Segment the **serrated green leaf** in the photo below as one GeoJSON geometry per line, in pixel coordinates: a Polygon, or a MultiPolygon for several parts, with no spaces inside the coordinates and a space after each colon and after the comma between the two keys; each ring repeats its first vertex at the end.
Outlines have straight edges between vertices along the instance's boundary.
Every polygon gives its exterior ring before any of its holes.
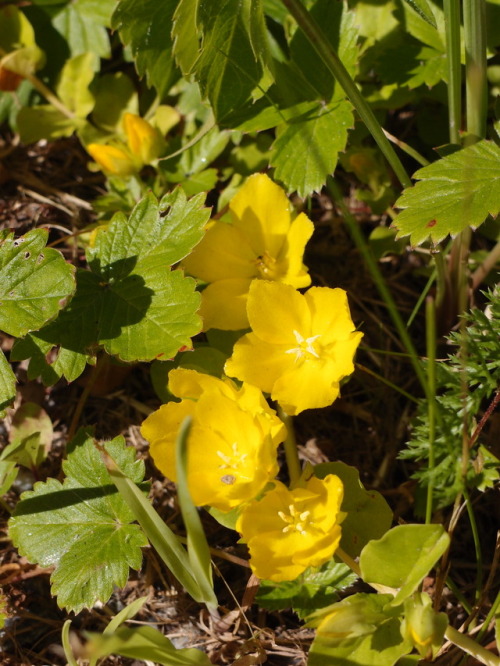
{"type": "MultiPolygon", "coordinates": [[[[115,585],[124,586],[127,580],[129,567],[139,569],[142,559],[141,547],[147,545],[147,540],[137,525],[130,524],[134,516],[116,490],[89,430],[80,430],[68,448],[68,456],[63,466],[66,477],[62,484],[54,479],[36,483],[33,490],[23,494],[9,523],[10,536],[20,552],[32,562],[45,567],[54,566],[55,570],[51,576],[52,592],[58,596],[58,604],[76,612],[91,607],[99,600],[105,603],[109,598],[115,585]]],[[[135,459],[135,449],[126,446],[122,436],[103,445],[135,483],[140,483],[144,475],[144,463],[135,459]]]]}
{"type": "Polygon", "coordinates": [[[412,9],[418,13],[424,20],[435,28],[437,27],[435,19],[430,6],[427,0],[405,0],[412,9]]]}
{"type": "Polygon", "coordinates": [[[217,123],[230,113],[248,103],[254,90],[258,85],[263,75],[262,63],[255,57],[249,33],[249,20],[252,2],[248,0],[222,0],[216,3],[211,0],[199,0],[197,17],[199,27],[202,33],[202,49],[194,67],[193,74],[200,87],[203,96],[209,99],[217,123]]]}
{"type": "Polygon", "coordinates": [[[342,536],[340,544],[341,548],[353,558],[357,557],[365,545],[373,539],[378,539],[390,529],[393,517],[393,513],[386,501],[381,494],[374,490],[367,491],[361,483],[357,469],[342,462],[334,462],[315,465],[314,470],[315,476],[322,478],[329,474],[336,474],[341,480],[344,486],[344,498],[341,509],[348,514],[342,523],[342,536]]]}
{"type": "Polygon", "coordinates": [[[199,53],[199,42],[196,18],[199,0],[180,0],[175,11],[173,18],[172,32],[173,44],[173,53],[176,59],[178,65],[184,76],[189,77],[199,53]]]}
{"type": "Polygon", "coordinates": [[[130,46],[137,70],[140,76],[146,75],[148,84],[156,88],[160,97],[165,95],[173,81],[174,67],[174,61],[172,55],[172,41],[170,36],[174,12],[178,4],[177,0],[164,0],[160,2],[156,0],[120,0],[112,16],[112,28],[119,31],[121,39],[125,44],[130,46]]]}
{"type": "Polygon", "coordinates": [[[6,358],[2,350],[0,348],[0,418],[5,417],[5,409],[11,404],[15,397],[16,378],[9,363],[6,358]]]}
{"type": "Polygon", "coordinates": [[[392,226],[398,230],[398,238],[410,235],[412,244],[417,245],[430,238],[435,244],[441,241],[449,234],[454,236],[470,226],[475,228],[482,224],[488,215],[496,216],[500,209],[500,148],[495,143],[484,140],[454,153],[418,170],[413,176],[420,181],[414,186],[405,190],[395,205],[404,210],[397,215],[392,226]]]}
{"type": "Polygon", "coordinates": [[[28,370],[31,377],[41,373],[45,382],[50,384],[63,374],[70,382],[82,372],[87,360],[95,355],[99,346],[126,361],[148,360],[173,357],[182,346],[191,346],[191,337],[201,330],[201,319],[197,314],[200,298],[193,279],[185,277],[181,269],[171,270],[171,266],[185,257],[202,236],[210,211],[203,207],[204,195],[198,195],[188,200],[178,187],[174,192],[165,195],[159,205],[152,193],[137,204],[128,219],[122,214],[117,214],[108,226],[99,231],[94,246],[86,252],[91,271],[81,269],[77,271],[77,290],[70,304],[53,323],[15,346],[12,358],[18,360],[32,357],[36,367],[28,370]],[[53,346],[59,347],[56,360],[49,366],[44,357],[53,346]]]}
{"type": "Polygon", "coordinates": [[[257,594],[256,601],[260,606],[269,610],[281,610],[292,608],[302,618],[317,610],[329,605],[338,600],[338,592],[344,589],[356,581],[357,577],[347,565],[332,560],[321,567],[308,569],[295,580],[278,583],[262,580],[257,594]]]}
{"type": "Polygon", "coordinates": [[[0,329],[13,336],[20,337],[30,331],[38,329],[55,317],[60,309],[64,307],[75,289],[74,268],[68,264],[57,250],[45,247],[48,234],[46,230],[36,229],[15,240],[14,234],[5,231],[0,233],[0,329]]]}
{"type": "MultiPolygon", "coordinates": [[[[311,15],[322,28],[324,33],[348,72],[354,76],[358,53],[357,41],[358,37],[358,31],[355,13],[347,10],[347,4],[343,2],[331,2],[331,0],[316,0],[310,11],[311,15]]],[[[317,92],[320,98],[328,102],[336,98],[341,99],[345,98],[345,93],[321,58],[311,46],[310,42],[302,30],[296,30],[290,44],[290,51],[294,62],[317,92]]]]}
{"type": "Polygon", "coordinates": [[[384,83],[389,84],[396,83],[400,86],[406,86],[411,90],[421,85],[425,85],[430,88],[443,80],[447,80],[447,70],[446,53],[430,47],[409,43],[403,49],[401,46],[389,49],[382,54],[378,61],[377,73],[379,73],[384,83]]]}
{"type": "Polygon", "coordinates": [[[56,90],[57,93],[64,105],[79,118],[84,118],[92,111],[95,102],[94,97],[89,88],[95,73],[99,66],[99,59],[96,53],[92,52],[87,52],[74,57],[68,60],[64,65],[56,90]]]}
{"type": "Polygon", "coordinates": [[[273,146],[271,165],[275,167],[275,177],[284,183],[288,191],[295,191],[303,197],[320,190],[326,181],[327,176],[333,172],[336,166],[339,151],[344,150],[347,140],[348,129],[353,126],[354,120],[351,104],[346,99],[324,106],[319,106],[313,111],[309,113],[306,119],[291,123],[282,128],[273,146]]]}
{"type": "Polygon", "coordinates": [[[194,648],[176,649],[169,639],[153,627],[147,626],[130,628],[121,626],[112,635],[89,634],[90,641],[86,646],[86,655],[95,661],[114,654],[123,656],[131,659],[150,662],[164,666],[211,666],[211,662],[206,654],[200,650],[194,648]]]}
{"type": "Polygon", "coordinates": [[[423,525],[413,524],[396,526],[386,533],[381,539],[370,541],[362,551],[359,562],[363,580],[369,583],[379,584],[400,590],[390,604],[396,606],[400,604],[411,595],[439,558],[449,546],[450,538],[442,525],[434,524],[423,525]]]}

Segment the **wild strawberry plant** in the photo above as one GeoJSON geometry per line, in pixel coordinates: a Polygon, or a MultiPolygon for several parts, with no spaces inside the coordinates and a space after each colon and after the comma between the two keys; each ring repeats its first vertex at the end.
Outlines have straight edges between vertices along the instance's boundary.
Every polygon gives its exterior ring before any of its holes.
{"type": "MultiPolygon", "coordinates": [[[[52,567],[51,590],[60,606],[76,613],[108,601],[115,585],[125,586],[130,570],[142,567],[142,548],[150,544],[189,596],[206,606],[214,622],[220,621],[210,548],[199,513],[204,508],[248,547],[248,566],[261,584],[255,602],[271,610],[291,608],[316,631],[308,662],[387,666],[437,658],[448,640],[487,665],[500,662],[481,642],[498,610],[500,596],[487,602],[480,542],[471,501],[498,485],[498,459],[482,440],[482,431],[499,401],[498,286],[492,285],[486,310],[470,309],[470,288],[477,289],[498,263],[498,228],[493,219],[500,209],[498,121],[488,103],[487,67],[499,45],[495,2],[463,0],[464,26],[453,2],[384,3],[308,1],[121,0],[115,2],[7,5],[0,8],[0,114],[25,143],[76,135],[89,155],[89,167],[105,175],[105,192],[95,201],[96,225],[81,232],[73,265],[48,244],[47,231],[39,227],[17,237],[7,229],[0,232],[0,329],[15,340],[8,358],[0,351],[0,409],[5,416],[16,395],[15,363],[24,362],[30,380],[75,382],[91,364],[94,382],[110,357],[124,363],[150,362],[153,382],[165,404],[149,413],[140,427],[151,459],[163,476],[175,482],[186,538],[172,530],[151,506],[142,462],[121,436],[100,443],[89,429],[78,429],[79,410],[70,422],[62,479],[44,478],[20,496],[9,522],[9,536],[21,555],[43,567],[52,567]],[[416,425],[401,458],[419,462],[414,522],[393,526],[393,512],[381,493],[363,487],[358,470],[342,462],[302,462],[295,440],[293,416],[333,404],[356,369],[355,352],[369,337],[349,309],[349,290],[323,284],[314,264],[303,257],[314,228],[312,212],[297,212],[287,194],[305,198],[325,187],[367,266],[420,388],[411,393],[387,380],[388,387],[418,406],[416,425]],[[427,253],[428,284],[405,324],[372,251],[396,253],[406,239],[427,253]],[[466,507],[478,565],[473,608],[447,573],[456,523],[466,507]],[[419,118],[433,108],[445,131],[424,120],[409,144],[383,130],[381,123],[410,104],[419,118]],[[370,245],[343,199],[348,185],[355,184],[358,197],[382,223],[370,245]],[[442,610],[441,594],[446,583],[474,623],[481,612],[484,626],[473,639],[442,610]],[[493,249],[474,266],[468,256],[473,231],[487,228],[493,249]],[[419,354],[408,330],[427,293],[424,343],[419,354]],[[443,331],[457,352],[438,362],[437,343],[443,331]],[[437,583],[433,593],[422,581],[434,570],[437,583]],[[65,55],[51,46],[51,36],[65,44],[65,55]],[[461,109],[462,77],[467,91],[465,114],[461,109]],[[358,579],[366,584],[361,593],[349,587],[358,579]],[[114,54],[112,71],[100,63],[114,54]]],[[[177,649],[158,630],[123,625],[141,610],[141,598],[115,616],[101,635],[89,635],[83,656],[92,665],[112,654],[161,663],[208,664],[201,650],[177,649]]],[[[0,456],[0,488],[5,495],[22,465],[39,474],[51,428],[40,410],[24,404],[12,416],[11,441],[0,456]]],[[[67,661],[76,664],[66,622],[61,637],[67,661]]]]}

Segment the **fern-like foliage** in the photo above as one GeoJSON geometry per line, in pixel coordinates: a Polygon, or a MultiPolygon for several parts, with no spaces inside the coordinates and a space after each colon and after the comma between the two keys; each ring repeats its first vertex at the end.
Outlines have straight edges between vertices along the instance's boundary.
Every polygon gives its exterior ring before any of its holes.
{"type": "Polygon", "coordinates": [[[423,488],[432,480],[433,488],[434,508],[440,508],[451,504],[459,492],[463,491],[465,482],[467,488],[484,487],[486,477],[490,471],[487,465],[477,464],[483,456],[480,445],[480,437],[470,452],[470,462],[465,480],[462,471],[462,454],[464,427],[467,437],[471,437],[483,411],[488,405],[500,384],[500,288],[486,294],[488,301],[484,311],[476,308],[464,315],[466,325],[461,333],[452,333],[447,339],[454,349],[446,361],[437,363],[436,373],[437,395],[436,399],[440,417],[436,430],[434,445],[435,464],[433,469],[429,469],[429,426],[426,399],[420,401],[410,441],[400,455],[401,459],[416,461],[421,464],[413,476],[423,488]]]}

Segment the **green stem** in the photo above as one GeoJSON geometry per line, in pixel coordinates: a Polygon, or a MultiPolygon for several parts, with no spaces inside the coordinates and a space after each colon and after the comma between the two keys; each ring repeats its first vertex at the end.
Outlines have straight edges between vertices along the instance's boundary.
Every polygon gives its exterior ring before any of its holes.
{"type": "Polygon", "coordinates": [[[315,50],[341,86],[380,148],[403,187],[411,187],[412,183],[402,164],[380,126],[373,111],[361,94],[352,78],[320,27],[299,0],[281,0],[295,19],[315,50]]]}
{"type": "Polygon", "coordinates": [[[278,406],[278,415],[285,425],[287,431],[287,435],[284,444],[286,461],[289,474],[290,486],[293,489],[299,481],[301,474],[301,467],[298,455],[298,451],[294,432],[293,417],[285,413],[281,406],[278,406]]]}
{"type": "Polygon", "coordinates": [[[487,101],[487,82],[486,71],[487,63],[486,32],[486,12],[484,0],[464,0],[463,8],[464,16],[464,36],[466,56],[466,104],[467,126],[468,133],[473,135],[475,141],[486,137],[487,101]]]}
{"type": "Polygon", "coordinates": [[[441,307],[447,290],[446,287],[447,277],[443,251],[441,247],[433,254],[434,258],[436,270],[437,283],[436,290],[436,299],[435,306],[438,311],[441,307]]]}
{"type": "Polygon", "coordinates": [[[499,591],[490,609],[480,630],[477,635],[477,640],[480,641],[488,629],[491,621],[496,616],[498,609],[500,605],[500,591],[499,591]]]}
{"type": "Polygon", "coordinates": [[[75,113],[68,109],[56,95],[39,79],[35,75],[31,74],[26,76],[26,77],[36,90],[46,98],[48,102],[58,110],[66,117],[69,119],[75,119],[75,113]]]}
{"type": "Polygon", "coordinates": [[[400,387],[388,380],[384,377],[363,365],[356,362],[355,367],[368,374],[372,376],[392,389],[398,392],[409,400],[415,402],[413,403],[419,404],[419,400],[400,387]]]}
{"type": "Polygon", "coordinates": [[[476,592],[475,596],[476,602],[480,599],[483,582],[483,565],[481,544],[476,521],[473,509],[468,492],[466,487],[464,487],[463,494],[466,501],[466,508],[468,515],[471,528],[475,551],[476,563],[476,592]]]}
{"type": "Polygon", "coordinates": [[[428,407],[429,432],[428,453],[428,458],[429,480],[427,488],[425,523],[430,525],[432,516],[434,475],[433,475],[435,463],[434,448],[436,416],[436,402],[435,398],[436,390],[436,318],[435,303],[431,296],[426,299],[426,337],[427,357],[428,397],[427,403],[428,407]]]}
{"type": "Polygon", "coordinates": [[[460,0],[444,0],[443,8],[445,20],[448,81],[449,130],[450,142],[456,144],[460,143],[461,111],[461,55],[460,51],[461,47],[460,28],[460,0]]]}
{"type": "Polygon", "coordinates": [[[327,184],[334,200],[340,209],[350,234],[363,257],[373,280],[385,304],[402,342],[408,353],[415,372],[426,395],[428,391],[427,378],[423,369],[418,355],[397,307],[380,271],[377,263],[368,244],[360,230],[356,221],[345,205],[340,191],[333,179],[329,178],[327,184]]]}
{"type": "Polygon", "coordinates": [[[472,608],[465,597],[460,590],[460,589],[449,576],[446,579],[446,584],[460,603],[466,612],[469,614],[472,612],[472,608]]]}
{"type": "Polygon", "coordinates": [[[467,653],[474,657],[483,664],[487,666],[500,666],[500,658],[484,648],[475,641],[463,634],[462,634],[449,625],[445,632],[445,637],[451,642],[467,653]]]}
{"type": "Polygon", "coordinates": [[[399,139],[382,128],[383,133],[389,140],[391,142],[396,145],[404,152],[414,159],[418,163],[422,166],[426,166],[431,163],[415,149],[411,146],[405,142],[399,139]]]}

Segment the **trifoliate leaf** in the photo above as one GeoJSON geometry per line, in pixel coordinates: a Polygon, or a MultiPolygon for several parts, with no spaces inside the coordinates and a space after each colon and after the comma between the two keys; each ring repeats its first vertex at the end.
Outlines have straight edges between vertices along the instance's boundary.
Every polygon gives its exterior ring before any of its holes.
{"type": "Polygon", "coordinates": [[[0,348],[0,418],[5,417],[5,408],[9,406],[14,399],[15,395],[16,378],[2,350],[0,348]]]}
{"type": "Polygon", "coordinates": [[[339,151],[344,150],[347,140],[348,129],[353,126],[354,122],[351,103],[346,100],[341,100],[328,105],[319,105],[305,117],[282,127],[274,144],[270,164],[275,167],[275,177],[284,183],[288,191],[296,191],[301,196],[306,196],[315,191],[319,191],[324,184],[328,175],[332,173],[336,167],[339,151]]]}
{"type": "MultiPolygon", "coordinates": [[[[114,585],[125,586],[130,568],[139,569],[142,559],[141,547],[147,546],[147,540],[138,526],[132,523],[134,516],[116,490],[89,430],[81,429],[69,446],[67,459],[63,466],[66,477],[62,484],[54,479],[36,483],[33,491],[24,492],[9,523],[10,536],[22,555],[44,567],[54,566],[55,570],[51,576],[52,591],[58,598],[58,604],[75,612],[92,607],[98,600],[104,603],[109,599],[114,585]]],[[[121,436],[103,445],[127,476],[137,483],[142,481],[144,474],[144,462],[135,460],[135,449],[126,446],[121,436]]]]}
{"type": "Polygon", "coordinates": [[[48,231],[36,228],[20,238],[14,239],[14,235],[6,231],[0,232],[0,329],[13,336],[20,337],[30,331],[38,329],[55,317],[60,309],[65,306],[75,288],[74,268],[68,264],[57,250],[45,248],[48,231]]]}
{"type": "Polygon", "coordinates": [[[191,337],[201,330],[201,318],[196,314],[200,299],[193,279],[184,277],[182,270],[171,270],[171,265],[183,259],[203,235],[203,229],[210,211],[203,207],[204,194],[188,200],[180,188],[162,198],[160,205],[152,193],[136,205],[128,220],[123,214],[117,214],[108,226],[99,231],[94,246],[86,252],[91,271],[81,269],[77,270],[77,290],[71,303],[55,322],[15,345],[11,359],[18,360],[31,357],[36,366],[28,371],[31,377],[41,374],[44,381],[50,385],[63,375],[70,381],[80,375],[88,358],[94,356],[99,346],[126,361],[172,358],[182,346],[191,347],[191,337]],[[45,357],[53,346],[58,346],[57,359],[48,366],[45,357]]]}
{"type": "Polygon", "coordinates": [[[160,2],[156,0],[121,0],[118,4],[112,17],[112,28],[118,30],[121,38],[125,45],[130,45],[137,70],[140,76],[146,75],[148,84],[156,88],[160,97],[165,95],[173,81],[174,63],[172,55],[172,41],[170,37],[174,12],[178,4],[177,0],[164,0],[160,2]]]}
{"type": "Polygon", "coordinates": [[[397,215],[392,226],[398,230],[398,237],[410,235],[412,245],[418,245],[430,238],[435,244],[441,241],[449,234],[454,236],[470,226],[475,228],[484,222],[488,214],[496,216],[500,209],[500,148],[495,143],[484,140],[445,157],[417,171],[413,176],[420,181],[414,186],[405,190],[395,205],[404,210],[397,215]]]}

